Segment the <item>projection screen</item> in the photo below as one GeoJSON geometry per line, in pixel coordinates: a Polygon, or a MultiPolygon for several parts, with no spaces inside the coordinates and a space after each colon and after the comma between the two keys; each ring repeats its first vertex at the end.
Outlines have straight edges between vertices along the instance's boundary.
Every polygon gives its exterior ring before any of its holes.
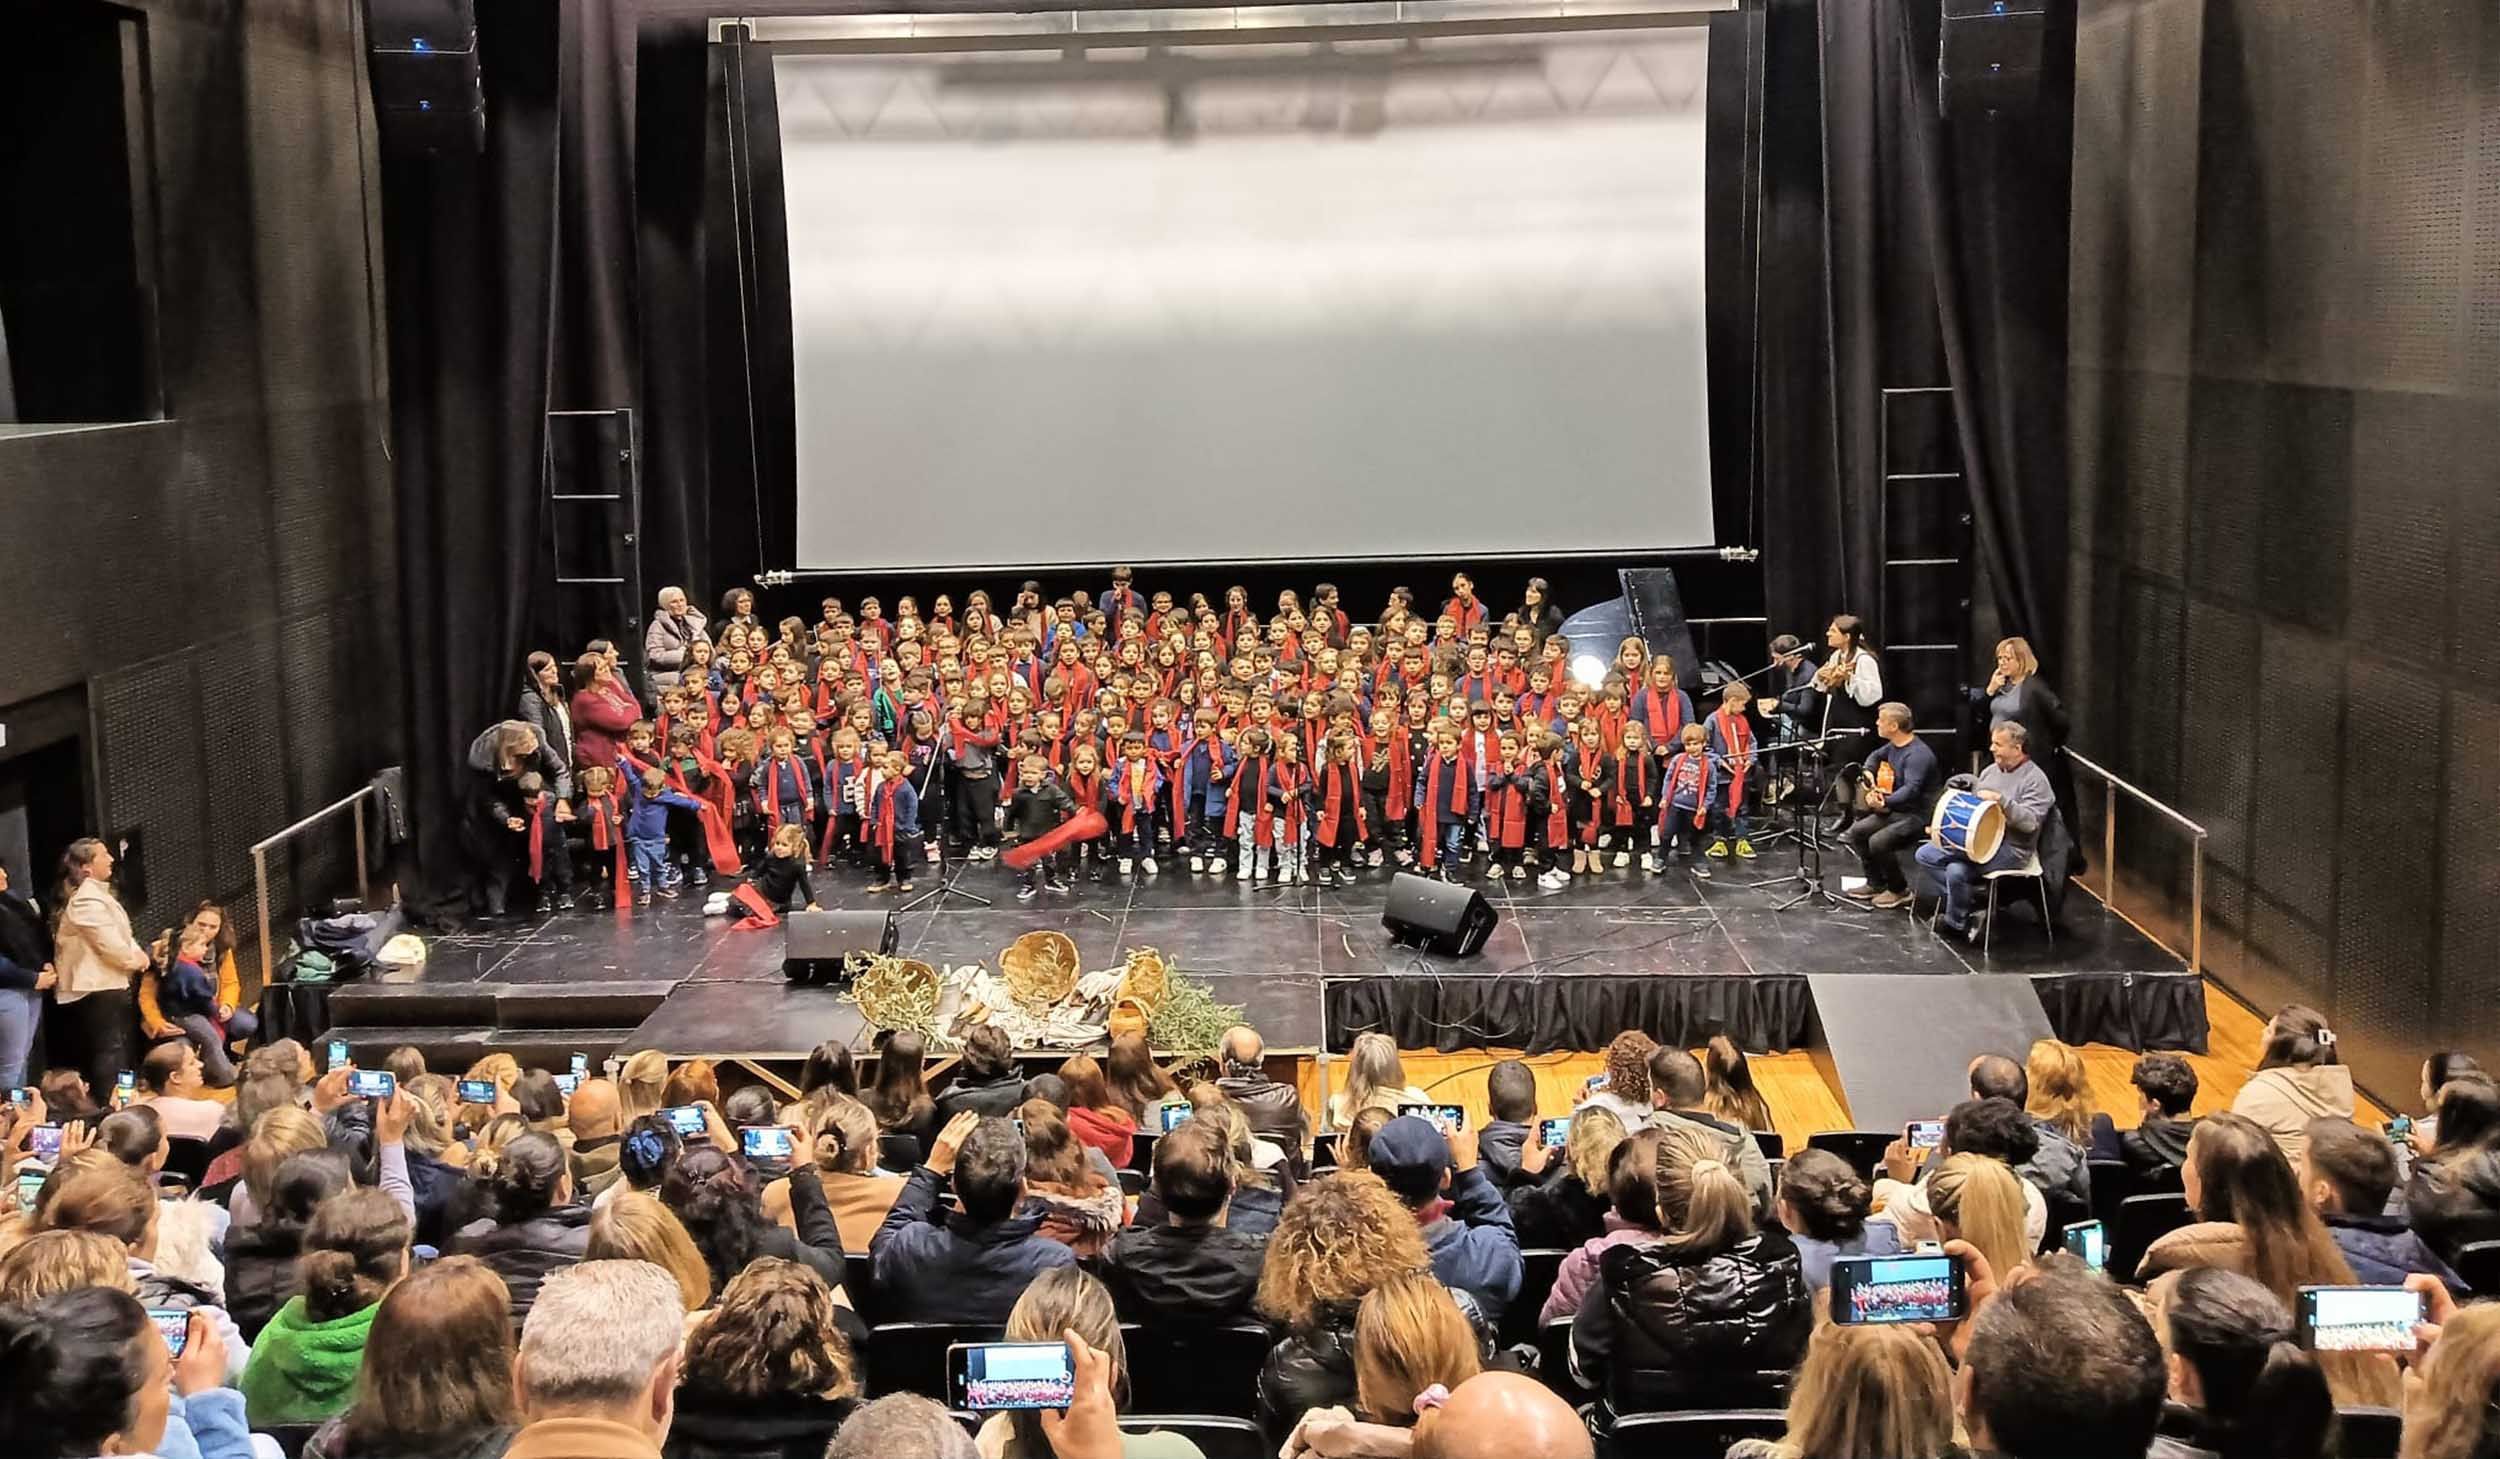
{"type": "Polygon", "coordinates": [[[1037,53],[776,56],[793,330],[797,566],[859,570],[1634,552],[1712,543],[1705,388],[1703,226],[1705,32],[1695,28],[1425,42],[1379,58],[1290,47],[1185,46],[1110,60],[1037,53]]]}

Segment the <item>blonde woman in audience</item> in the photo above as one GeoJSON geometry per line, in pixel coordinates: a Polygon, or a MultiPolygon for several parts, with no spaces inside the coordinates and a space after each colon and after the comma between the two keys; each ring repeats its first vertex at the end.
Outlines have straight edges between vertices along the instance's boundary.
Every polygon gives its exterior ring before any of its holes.
{"type": "MultiPolygon", "coordinates": [[[[839,1227],[846,1252],[864,1252],[906,1183],[905,1177],[878,1170],[879,1129],[867,1106],[852,1097],[821,1092],[809,1097],[816,1110],[804,1133],[808,1136],[827,1202],[839,1227]]],[[[767,1218],[796,1231],[787,1177],[770,1182],[761,1193],[767,1218]]]]}
{"type": "Polygon", "coordinates": [[[677,1283],[691,1324],[711,1302],[710,1270],[682,1222],[656,1196],[625,1189],[597,1209],[592,1218],[583,1260],[644,1260],[665,1269],[677,1283]]]}
{"type": "Polygon", "coordinates": [[[1370,1141],[1393,1116],[1387,1109],[1372,1108],[1361,1111],[1340,1133],[1336,1147],[1338,1169],[1352,1171],[1368,1169],[1370,1141]]]}
{"type": "Polygon", "coordinates": [[[1354,1361],[1357,1382],[1354,1406],[1316,1409],[1304,1415],[1280,1452],[1287,1459],[1324,1455],[1329,1459],[1397,1459],[1412,1452],[1416,1420],[1446,1401],[1450,1392],[1482,1369],[1478,1341],[1473,1328],[1446,1288],[1425,1273],[1408,1273],[1375,1288],[1359,1304],[1355,1328],[1354,1361]]]}
{"type": "Polygon", "coordinates": [[[2414,1367],[2419,1380],[2406,1385],[2400,1459],[2486,1459],[2494,1450],[2493,1430],[2500,1424],[2500,1302],[2482,1302],[2456,1309],[2435,1282],[2430,1285],[2432,1320],[2438,1324],[2438,1338],[2414,1367]]]}
{"type": "Polygon", "coordinates": [[[34,1232],[0,1258],[0,1305],[28,1307],[50,1295],[89,1285],[136,1293],[124,1249],[108,1237],[91,1231],[71,1229],[34,1232]]]}
{"type": "Polygon", "coordinates": [[[1377,1108],[1394,1114],[1397,1106],[1404,1103],[1429,1103],[1427,1093],[1408,1084],[1395,1042],[1385,1033],[1373,1032],[1358,1036],[1351,1049],[1346,1063],[1346,1085],[1330,1101],[1330,1127],[1342,1130],[1363,1110],[1377,1108]]]}
{"type": "Polygon", "coordinates": [[[308,1111],[288,1104],[260,1115],[243,1147],[241,1184],[229,1195],[229,1241],[236,1232],[254,1225],[268,1206],[277,1170],[289,1156],[328,1148],[327,1132],[321,1120],[308,1111]]]}
{"type": "Polygon", "coordinates": [[[1728,1449],[1726,1459],[1942,1459],[1959,1455],[1951,1377],[1935,1341],[1904,1325],[1823,1325],[1815,1331],[1788,1398],[1786,1434],[1778,1441],[1742,1440],[1728,1449]]]}
{"type": "Polygon", "coordinates": [[[667,1056],[658,1050],[645,1049],[627,1057],[621,1067],[617,1080],[620,1103],[620,1124],[630,1125],[636,1118],[655,1113],[664,1106],[663,1094],[668,1076],[667,1056]]]}
{"type": "Polygon", "coordinates": [[[2041,1039],[2032,1044],[2025,1063],[2028,1086],[2027,1112],[2043,1125],[2053,1129],[2078,1146],[2090,1146],[2091,1109],[2086,1068],[2077,1049],[2055,1039],[2041,1039]]]}
{"type": "Polygon", "coordinates": [[[2030,1258],[2035,1246],[2025,1236],[2026,1210],[2021,1179],[1999,1160],[1966,1154],[1950,1156],[1928,1180],[1929,1199],[1941,1241],[1963,1240],[1978,1249],[2002,1281],[2030,1258]]]}
{"type": "MultiPolygon", "coordinates": [[[[1051,1268],[1035,1278],[1016,1302],[1004,1327],[1007,1341],[1060,1342],[1072,1333],[1109,1364],[1108,1383],[1115,1400],[1126,1391],[1127,1353],[1111,1295],[1098,1279],[1073,1266],[1051,1268]]],[[[1056,1452],[1036,1411],[1019,1411],[990,1415],[975,1437],[981,1459],[1052,1459],[1056,1452]]],[[[1204,1459],[1199,1448],[1184,1435],[1124,1432],[1119,1436],[1122,1459],[1204,1459]]]]}

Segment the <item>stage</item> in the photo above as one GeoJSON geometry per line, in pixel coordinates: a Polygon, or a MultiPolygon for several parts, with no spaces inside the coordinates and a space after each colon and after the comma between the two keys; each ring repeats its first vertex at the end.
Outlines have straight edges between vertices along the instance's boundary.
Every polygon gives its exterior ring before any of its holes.
{"type": "MultiPolygon", "coordinates": [[[[1149,944],[1248,1014],[1278,1056],[1343,1052],[1360,1032],[1386,1030],[1406,1049],[1594,1050],[1628,1026],[1689,1047],[1723,1031],[1756,1053],[1822,1047],[1813,989],[1847,977],[1931,976],[1940,1017],[1963,979],[2027,979],[2053,1031],[2068,1042],[2204,1051],[2208,1028],[2199,978],[2080,888],[2068,896],[2053,948],[2033,920],[2004,917],[1991,957],[1900,913],[1806,903],[1779,911],[1788,889],[1737,886],[1789,863],[1768,853],[1756,863],[1717,862],[1717,880],[1628,868],[1557,892],[1514,880],[1486,888],[1501,922],[1480,954],[1441,960],[1391,943],[1379,920],[1390,873],[1374,869],[1353,889],[1275,888],[1174,872],[1124,886],[1081,884],[1073,895],[1018,904],[1015,877],[995,862],[964,869],[957,887],[994,900],[988,908],[951,893],[901,916],[899,949],[931,964],[989,963],[1020,933],[1042,926],[1068,933],[1087,968],[1114,966],[1125,948],[1149,944]]],[[[828,1038],[865,1050],[870,1036],[855,1006],[835,991],[784,986],[780,931],[738,931],[689,894],[626,914],[584,912],[534,917],[432,940],[428,962],[408,977],[272,991],[280,1029],[303,1038],[329,1029],[360,1049],[412,1042],[445,1067],[503,1049],[529,1063],[655,1047],[672,1055],[791,1061],[828,1038]]],[[[827,909],[889,906],[855,875],[818,873],[818,898],[827,909]]]]}

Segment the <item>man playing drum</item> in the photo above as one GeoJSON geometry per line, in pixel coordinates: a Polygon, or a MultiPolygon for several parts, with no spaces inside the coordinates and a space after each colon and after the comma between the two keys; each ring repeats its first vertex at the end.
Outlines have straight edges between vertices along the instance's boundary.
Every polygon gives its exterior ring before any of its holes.
{"type": "Polygon", "coordinates": [[[1974,889],[1985,873],[2024,865],[2038,846],[2043,829],[2056,814],[2054,791],[2045,772],[2028,755],[2026,730],[2013,720],[1997,720],[1991,727],[1992,763],[1975,778],[1976,795],[2001,807],[2003,835],[1992,855],[1976,862],[1931,829],[1929,842],[1916,850],[1922,894],[1931,892],[1930,880],[1940,882],[1944,904],[1940,914],[1942,927],[1977,942],[1983,933],[1982,919],[1971,907],[1974,889]]]}

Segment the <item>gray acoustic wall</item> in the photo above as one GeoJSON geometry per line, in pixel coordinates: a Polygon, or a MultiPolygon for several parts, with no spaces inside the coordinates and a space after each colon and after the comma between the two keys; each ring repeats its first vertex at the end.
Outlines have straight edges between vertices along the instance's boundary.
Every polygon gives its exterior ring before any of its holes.
{"type": "MultiPolygon", "coordinates": [[[[2441,1046],[2500,1054],[2500,447],[2500,11],[2487,0],[2084,0],[2077,47],[2071,303],[2072,663],[2059,678],[2078,714],[2075,744],[2210,826],[2208,969],[2261,1009],[2297,998],[2326,1011],[2365,1084],[2410,1103],[2419,1056],[2441,1046]]],[[[2188,861],[2148,817],[2121,816],[2122,862],[2184,905],[2188,861]]]]}
{"type": "MultiPolygon", "coordinates": [[[[369,121],[360,111],[363,65],[347,0],[135,0],[147,18],[162,289],[157,318],[169,419],[153,424],[0,440],[0,578],[11,628],[0,662],[0,707],[84,683],[102,828],[142,832],[152,923],[202,895],[228,898],[248,923],[249,844],[357,785],[396,756],[401,713],[393,608],[397,585],[375,291],[369,121]]],[[[337,886],[349,844],[341,833],[301,866],[282,863],[281,906],[337,886]]]]}

